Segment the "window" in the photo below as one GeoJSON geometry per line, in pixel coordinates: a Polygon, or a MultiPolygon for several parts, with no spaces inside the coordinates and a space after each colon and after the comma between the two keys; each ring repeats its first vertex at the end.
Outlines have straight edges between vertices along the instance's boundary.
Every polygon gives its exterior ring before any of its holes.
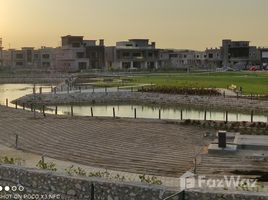
{"type": "Polygon", "coordinates": [[[130,53],[128,52],[123,52],[123,57],[125,58],[130,56],[130,53]]]}
{"type": "Polygon", "coordinates": [[[23,66],[23,62],[16,62],[16,66],[23,66]]]}
{"type": "Polygon", "coordinates": [[[77,52],[76,56],[78,57],[76,58],[84,58],[84,52],[77,52]]]}
{"type": "Polygon", "coordinates": [[[78,66],[79,64],[79,70],[83,70],[87,68],[87,63],[85,62],[79,62],[78,66]]]}
{"type": "Polygon", "coordinates": [[[97,58],[98,57],[98,53],[97,52],[93,52],[91,53],[92,57],[93,58],[97,58]]]}
{"type": "Polygon", "coordinates": [[[50,55],[48,54],[43,54],[42,57],[44,59],[49,59],[50,57],[50,55]]]}
{"type": "Polygon", "coordinates": [[[18,53],[16,55],[16,59],[23,59],[24,56],[22,55],[24,54],[18,53]]]}
{"type": "Polygon", "coordinates": [[[77,48],[81,46],[80,43],[73,43],[72,46],[73,47],[77,48]]]}
{"type": "Polygon", "coordinates": [[[42,62],[42,66],[45,67],[50,67],[50,62],[42,62]]]}
{"type": "Polygon", "coordinates": [[[141,53],[133,53],[133,57],[141,57],[141,53]]]}

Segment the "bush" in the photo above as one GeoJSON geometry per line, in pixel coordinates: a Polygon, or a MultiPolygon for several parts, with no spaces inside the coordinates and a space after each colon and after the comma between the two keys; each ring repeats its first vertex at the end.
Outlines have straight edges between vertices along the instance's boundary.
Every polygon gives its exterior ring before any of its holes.
{"type": "Polygon", "coordinates": [[[42,159],[37,163],[36,167],[40,168],[41,169],[53,171],[57,171],[56,164],[52,162],[46,162],[42,159]]]}
{"type": "Polygon", "coordinates": [[[202,95],[206,96],[207,95],[213,96],[217,96],[221,95],[221,93],[215,89],[197,88],[180,87],[172,86],[154,86],[152,87],[144,87],[138,90],[140,92],[151,92],[156,93],[173,94],[190,95],[202,95]]]}
{"type": "Polygon", "coordinates": [[[162,181],[158,179],[158,178],[154,176],[150,177],[151,176],[147,176],[144,174],[139,176],[141,182],[144,183],[152,184],[161,185],[162,183],[162,181]]]}
{"type": "Polygon", "coordinates": [[[9,157],[7,156],[3,156],[5,157],[0,157],[0,164],[4,164],[17,165],[22,165],[23,160],[18,158],[9,157]]]}

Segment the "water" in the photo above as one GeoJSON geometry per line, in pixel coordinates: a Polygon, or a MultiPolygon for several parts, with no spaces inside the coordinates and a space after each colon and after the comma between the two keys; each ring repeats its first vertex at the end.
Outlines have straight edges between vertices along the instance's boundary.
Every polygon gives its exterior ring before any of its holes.
{"type": "MultiPolygon", "coordinates": [[[[8,99],[9,103],[14,100],[23,96],[33,93],[33,89],[34,85],[32,84],[0,84],[0,103],[1,105],[5,105],[6,103],[6,99],[8,99]]],[[[50,92],[51,90],[51,86],[46,85],[36,84],[36,92],[39,92],[39,88],[41,87],[43,88],[42,91],[45,92],[50,92]]],[[[12,106],[12,104],[9,105],[12,106]]]]}
{"type": "MultiPolygon", "coordinates": [[[[134,109],[136,109],[137,118],[144,118],[159,119],[159,109],[161,109],[161,119],[181,119],[181,109],[182,113],[183,119],[187,119],[204,120],[205,114],[203,110],[184,108],[177,107],[175,108],[165,108],[155,107],[136,105],[84,105],[82,106],[73,106],[73,111],[74,115],[79,116],[91,116],[91,107],[92,107],[94,116],[102,116],[113,117],[113,108],[115,108],[115,113],[117,117],[125,117],[134,118],[134,109]]],[[[25,95],[33,92],[34,84],[0,84],[0,101],[1,105],[5,105],[5,99],[8,98],[9,102],[25,95]]],[[[251,121],[251,115],[237,112],[229,112],[228,117],[228,121],[251,121]]],[[[217,111],[207,111],[206,118],[208,120],[218,120],[225,121],[226,117],[225,112],[217,111]]],[[[71,107],[67,105],[62,106],[58,106],[58,114],[65,115],[71,115],[71,107]]],[[[262,115],[254,115],[254,121],[259,122],[268,122],[268,116],[262,115]]],[[[39,92],[39,87],[43,87],[42,92],[51,92],[51,86],[42,85],[36,84],[36,92],[39,92]]],[[[50,113],[54,113],[55,106],[49,106],[47,112],[50,113]]],[[[11,107],[15,105],[10,104],[11,107]]]]}
{"type": "MultiPolygon", "coordinates": [[[[181,110],[183,119],[204,120],[205,116],[205,112],[203,110],[182,108],[176,107],[178,108],[166,108],[145,106],[135,105],[85,105],[83,106],[73,106],[73,114],[76,116],[91,116],[91,108],[92,106],[94,116],[98,116],[113,117],[113,108],[115,108],[115,115],[118,117],[123,117],[134,118],[134,111],[136,108],[136,114],[137,118],[158,119],[159,117],[159,109],[161,109],[161,119],[168,119],[181,120],[181,110]]],[[[251,115],[242,113],[228,112],[228,121],[251,121],[251,115]]],[[[206,116],[206,120],[213,120],[226,121],[226,113],[219,111],[207,111],[206,116]]],[[[67,115],[71,115],[71,106],[65,106],[58,106],[58,114],[67,115]]],[[[268,116],[262,115],[254,115],[254,121],[259,122],[268,122],[268,116]]],[[[55,107],[49,107],[50,113],[54,113],[55,107]]]]}

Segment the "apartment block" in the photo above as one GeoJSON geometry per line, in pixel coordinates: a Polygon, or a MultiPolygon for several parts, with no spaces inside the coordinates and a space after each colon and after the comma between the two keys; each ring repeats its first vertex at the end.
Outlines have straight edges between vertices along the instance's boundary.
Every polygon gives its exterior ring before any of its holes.
{"type": "Polygon", "coordinates": [[[117,42],[115,47],[107,47],[106,50],[106,63],[108,68],[112,68],[123,69],[127,70],[130,69],[154,69],[159,67],[159,61],[160,49],[157,49],[156,46],[155,41],[150,44],[149,43],[149,39],[128,39],[130,40],[126,41],[117,42]]]}
{"type": "Polygon", "coordinates": [[[99,45],[96,44],[96,40],[84,40],[82,36],[74,36],[68,35],[62,37],[62,46],[56,49],[56,62],[57,70],[69,72],[70,71],[77,71],[93,69],[103,69],[105,66],[105,51],[104,40],[99,40],[99,45]]]}
{"type": "Polygon", "coordinates": [[[263,69],[268,69],[268,48],[261,48],[261,65],[263,69]]]}
{"type": "Polygon", "coordinates": [[[187,69],[190,67],[200,67],[205,65],[205,53],[201,51],[189,50],[184,50],[168,49],[170,50],[162,49],[160,53],[160,59],[161,67],[163,68],[182,69],[187,69]]]}
{"type": "Polygon", "coordinates": [[[250,65],[259,65],[260,63],[260,49],[255,46],[250,46],[250,42],[248,41],[241,41],[223,40],[221,49],[223,66],[228,67],[232,67],[236,66],[241,68],[246,67],[250,65]]]}
{"type": "Polygon", "coordinates": [[[20,50],[12,49],[4,50],[3,53],[3,65],[7,67],[14,67],[23,69],[24,68],[28,68],[33,67],[37,68],[42,69],[52,68],[54,65],[54,48],[42,47],[41,48],[36,50],[32,47],[24,47],[20,50]]]}

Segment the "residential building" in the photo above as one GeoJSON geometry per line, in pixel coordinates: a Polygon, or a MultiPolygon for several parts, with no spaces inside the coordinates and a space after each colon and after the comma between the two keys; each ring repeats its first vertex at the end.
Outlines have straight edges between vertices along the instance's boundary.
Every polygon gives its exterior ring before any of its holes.
{"type": "Polygon", "coordinates": [[[56,51],[55,48],[48,47],[44,47],[44,46],[39,49],[34,51],[33,60],[34,67],[35,66],[37,66],[42,68],[43,69],[49,68],[52,69],[55,67],[55,55],[56,51]]]}
{"type": "Polygon", "coordinates": [[[263,69],[268,69],[268,48],[261,48],[261,65],[263,69]]]}
{"type": "Polygon", "coordinates": [[[199,67],[204,65],[204,52],[200,51],[190,50],[182,50],[172,49],[169,49],[165,50],[161,50],[160,54],[160,58],[161,68],[165,68],[165,69],[169,68],[176,69],[187,69],[190,67],[199,67]]]}
{"type": "Polygon", "coordinates": [[[157,49],[156,46],[155,41],[150,44],[148,39],[128,39],[130,40],[126,41],[117,42],[115,47],[107,47],[106,50],[106,63],[108,68],[129,69],[154,69],[159,67],[159,61],[160,49],[157,49]]]}
{"type": "Polygon", "coordinates": [[[213,68],[221,67],[222,66],[222,62],[221,49],[217,48],[211,48],[209,49],[207,48],[204,53],[204,58],[203,65],[204,67],[213,68]]]}
{"type": "Polygon", "coordinates": [[[62,46],[56,49],[56,62],[57,70],[64,71],[74,71],[94,69],[103,69],[105,66],[105,51],[104,40],[99,40],[99,45],[96,45],[96,40],[84,40],[82,36],[74,36],[68,35],[62,37],[62,46]]]}
{"type": "Polygon", "coordinates": [[[54,61],[55,63],[54,56],[54,48],[42,47],[41,48],[36,50],[32,47],[24,47],[20,50],[12,49],[4,50],[3,53],[3,65],[8,67],[25,68],[36,68],[43,69],[50,68],[54,67],[54,61]]]}
{"type": "Polygon", "coordinates": [[[246,67],[250,65],[260,64],[260,49],[259,49],[255,46],[249,46],[250,42],[248,41],[241,41],[223,40],[221,49],[222,55],[222,63],[224,67],[235,66],[242,67],[246,67]]]}

